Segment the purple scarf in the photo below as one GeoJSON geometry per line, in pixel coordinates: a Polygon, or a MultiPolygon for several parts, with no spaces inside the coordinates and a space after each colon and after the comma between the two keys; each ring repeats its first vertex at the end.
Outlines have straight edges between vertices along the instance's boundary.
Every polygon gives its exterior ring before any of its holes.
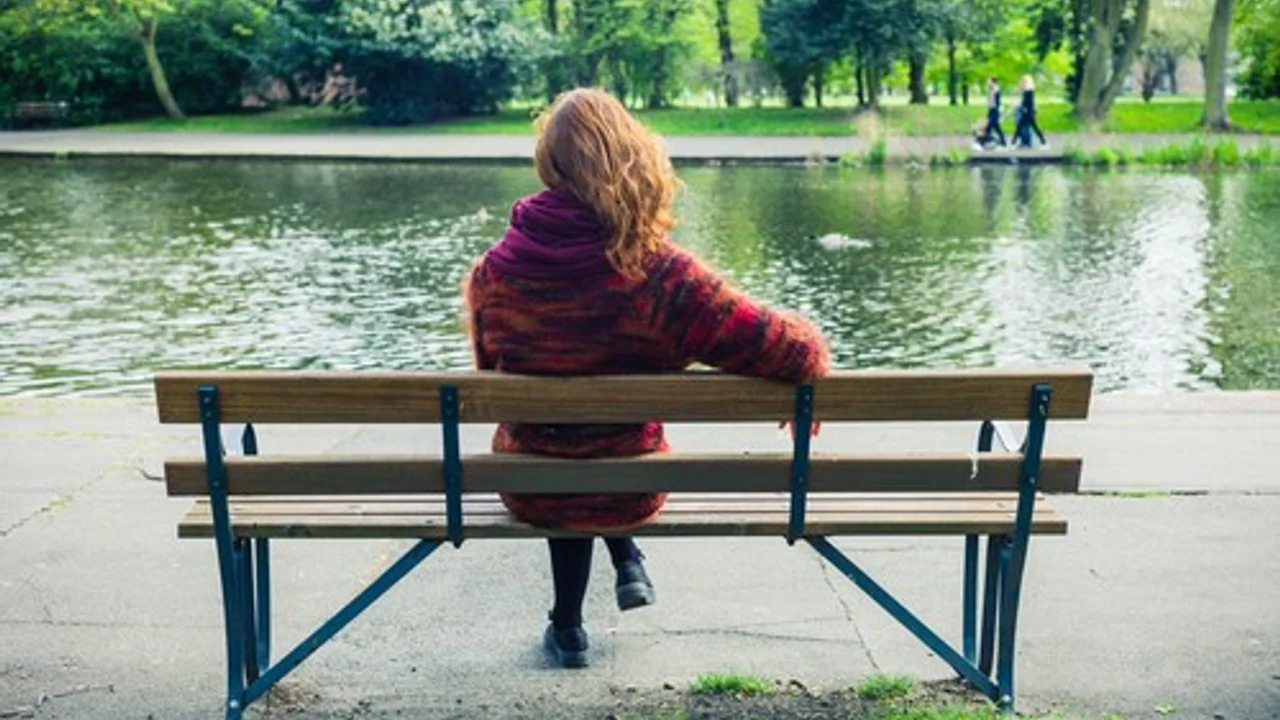
{"type": "Polygon", "coordinates": [[[564,190],[549,189],[516,201],[512,208],[510,224],[501,241],[488,252],[488,261],[498,272],[512,277],[529,280],[559,280],[597,278],[615,272],[606,256],[607,236],[604,228],[592,211],[573,194],[564,190]]]}

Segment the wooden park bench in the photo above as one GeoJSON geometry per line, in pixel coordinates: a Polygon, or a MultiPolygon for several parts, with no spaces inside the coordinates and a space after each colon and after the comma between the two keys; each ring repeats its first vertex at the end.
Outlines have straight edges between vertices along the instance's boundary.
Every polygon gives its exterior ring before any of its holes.
{"type": "Polygon", "coordinates": [[[201,424],[205,457],[167,460],[164,473],[169,495],[199,498],[177,528],[180,537],[215,539],[224,604],[228,673],[227,718],[239,718],[243,711],[446,541],[458,547],[466,539],[535,538],[573,534],[530,527],[507,515],[493,493],[673,492],[660,518],[633,533],[646,536],[779,536],[810,545],[981,692],[1011,712],[1014,698],[1014,642],[1021,584],[1030,534],[1065,534],[1067,522],[1041,500],[1041,493],[1069,493],[1079,489],[1081,458],[1042,454],[1047,418],[1084,419],[1089,408],[1092,378],[1088,370],[842,371],[808,386],[796,387],[711,373],[577,378],[532,377],[486,373],[360,372],[165,372],[154,378],[160,422],[201,424]],[[772,422],[791,417],[798,428],[790,454],[662,454],[626,459],[566,460],[532,456],[460,455],[459,423],[636,423],[656,418],[671,422],[772,422]],[[404,538],[418,541],[334,616],[272,664],[269,541],[278,538],[404,538]],[[828,538],[853,535],[952,535],[964,537],[961,650],[957,650],[870,577],[828,538]],[[443,435],[442,456],[371,455],[258,456],[255,423],[375,423],[440,424],[443,435]],[[976,452],[810,455],[809,429],[815,417],[825,422],[914,421],[971,421],[980,423],[976,452]],[[243,457],[224,454],[222,423],[245,423],[243,457]],[[1008,441],[999,421],[1027,420],[1025,441],[992,451],[995,440],[1008,441]],[[985,568],[979,573],[980,536],[986,536],[985,568]],[[984,578],[979,623],[979,574],[984,578]]]}
{"type": "Polygon", "coordinates": [[[11,124],[15,127],[21,128],[42,124],[57,127],[61,126],[70,117],[70,105],[66,102],[18,102],[10,113],[11,124]]]}

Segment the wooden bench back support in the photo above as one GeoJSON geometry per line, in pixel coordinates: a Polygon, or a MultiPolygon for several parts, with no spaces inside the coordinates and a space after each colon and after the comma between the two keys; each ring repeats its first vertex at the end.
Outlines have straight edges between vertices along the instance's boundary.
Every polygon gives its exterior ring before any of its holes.
{"type": "MultiPolygon", "coordinates": [[[[630,459],[574,460],[520,456],[484,455],[464,458],[465,478],[462,489],[466,493],[520,492],[554,494],[593,492],[775,493],[788,491],[792,455],[693,455],[663,454],[630,459]]],[[[348,456],[302,456],[228,457],[225,462],[229,495],[392,495],[445,492],[442,460],[438,457],[348,456]]],[[[1017,492],[1022,456],[1014,453],[923,453],[896,455],[814,455],[810,460],[809,492],[1017,492]]],[[[172,496],[203,496],[209,493],[204,459],[176,459],[165,462],[167,492],[172,496]]],[[[1037,488],[1046,493],[1072,493],[1078,491],[1082,462],[1078,456],[1045,456],[1037,488]]]]}
{"type": "MultiPolygon", "coordinates": [[[[661,419],[667,422],[772,422],[791,417],[796,402],[793,386],[714,373],[570,378],[531,377],[478,372],[450,373],[397,372],[180,372],[157,373],[154,386],[161,423],[200,423],[197,389],[203,385],[217,385],[223,423],[435,423],[441,420],[440,386],[459,388],[462,423],[528,422],[533,423],[628,423],[661,419]]],[[[814,415],[825,422],[1026,420],[1030,388],[1040,382],[1053,387],[1049,419],[1083,419],[1088,415],[1093,375],[1086,369],[1054,370],[872,371],[839,372],[814,383],[814,415]]]]}
{"type": "MultiPolygon", "coordinates": [[[[156,375],[155,388],[162,423],[200,422],[198,389],[216,385],[223,423],[440,423],[442,386],[458,388],[461,422],[638,422],[658,417],[669,421],[775,421],[793,416],[797,390],[786,385],[713,373],[575,378],[539,378],[492,373],[344,372],[173,372],[156,375]]],[[[980,370],[932,372],[839,372],[814,384],[814,415],[825,421],[922,421],[1026,418],[1031,388],[1040,382],[1052,387],[1051,418],[1084,418],[1088,410],[1092,375],[1086,370],[1018,371],[980,370]]],[[[519,456],[466,457],[462,493],[525,492],[548,493],[599,492],[786,492],[793,455],[776,454],[662,455],[639,458],[576,461],[519,456]]],[[[227,491],[233,495],[335,495],[426,494],[447,492],[441,456],[275,456],[226,459],[227,491]]],[[[1022,456],[1016,453],[919,453],[816,455],[808,460],[807,490],[813,492],[967,492],[1018,491],[1022,456]]],[[[169,495],[198,496],[210,493],[203,458],[169,460],[165,466],[169,495]]],[[[1049,492],[1077,492],[1081,473],[1080,457],[1046,456],[1036,488],[1049,492]]]]}

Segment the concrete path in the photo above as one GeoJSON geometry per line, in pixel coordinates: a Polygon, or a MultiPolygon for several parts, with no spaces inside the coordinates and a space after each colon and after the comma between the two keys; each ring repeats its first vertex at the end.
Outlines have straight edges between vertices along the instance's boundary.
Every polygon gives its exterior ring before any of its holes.
{"type": "MultiPolygon", "coordinates": [[[[1156,719],[1158,705],[1172,718],[1280,719],[1280,561],[1280,393],[1099,397],[1088,425],[1050,425],[1049,449],[1085,453],[1088,496],[1052,499],[1072,521],[1071,535],[1035,541],[1030,557],[1018,664],[1023,709],[1156,719]],[[1205,494],[1123,498],[1101,492],[1162,488],[1205,494]]],[[[611,605],[611,578],[599,561],[587,609],[596,654],[591,669],[572,673],[548,667],[536,647],[551,589],[541,543],[484,541],[441,551],[292,675],[278,699],[251,717],[498,718],[529,716],[528,707],[564,706],[560,718],[634,688],[682,687],[702,671],[743,671],[826,689],[845,686],[874,671],[946,678],[949,670],[807,550],[775,540],[657,540],[645,545],[662,600],[656,607],[621,616],[611,605]]],[[[173,527],[189,503],[165,498],[156,474],[162,456],[199,452],[196,427],[160,427],[144,399],[0,399],[0,718],[217,718],[223,690],[222,629],[212,542],[175,540],[173,527]]],[[[281,653],[370,579],[406,546],[398,542],[281,541],[275,544],[276,649],[281,653]]],[[[960,545],[956,539],[843,540],[839,543],[950,638],[959,634],[960,545]]],[[[431,450],[439,447],[434,427],[264,428],[263,452],[431,450]]],[[[815,449],[970,447],[974,427],[828,426],[815,449]]],[[[678,426],[671,433],[679,447],[782,449],[784,442],[773,428],[678,426]]],[[[485,448],[487,428],[467,428],[463,447],[485,448]]]]}
{"type": "MultiPolygon", "coordinates": [[[[533,137],[526,135],[444,135],[377,133],[309,134],[249,134],[197,132],[126,133],[86,130],[0,132],[0,155],[73,156],[226,157],[388,160],[526,160],[532,157],[533,137]]],[[[674,159],[689,161],[747,161],[802,162],[818,158],[836,160],[851,153],[860,155],[869,151],[872,140],[856,137],[795,137],[672,136],[665,138],[674,159]]],[[[1134,149],[1190,141],[1192,135],[1069,135],[1051,136],[1052,150],[974,153],[975,159],[1007,159],[1048,160],[1060,158],[1062,149],[1075,146],[1086,150],[1122,146],[1134,149]]],[[[942,156],[957,149],[968,152],[972,141],[965,135],[921,137],[893,137],[887,144],[887,155],[896,158],[942,156]]],[[[1266,136],[1236,135],[1231,137],[1244,148],[1267,140],[1266,136]]]]}

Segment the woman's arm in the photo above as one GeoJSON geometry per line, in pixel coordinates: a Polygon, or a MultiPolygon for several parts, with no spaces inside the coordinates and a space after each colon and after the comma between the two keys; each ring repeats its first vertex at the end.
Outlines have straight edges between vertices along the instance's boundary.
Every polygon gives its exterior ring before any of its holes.
{"type": "Polygon", "coordinates": [[[731,373],[794,382],[811,380],[826,374],[831,363],[826,340],[813,324],[796,314],[775,311],[731,287],[725,280],[687,253],[677,252],[663,273],[664,304],[666,309],[662,332],[675,341],[678,352],[682,358],[717,367],[731,373]]]}
{"type": "Polygon", "coordinates": [[[470,338],[474,363],[478,370],[494,370],[496,366],[492,359],[485,353],[483,342],[483,329],[481,319],[481,313],[485,284],[484,272],[481,264],[477,263],[472,269],[465,282],[463,292],[467,316],[467,331],[470,338]]]}

